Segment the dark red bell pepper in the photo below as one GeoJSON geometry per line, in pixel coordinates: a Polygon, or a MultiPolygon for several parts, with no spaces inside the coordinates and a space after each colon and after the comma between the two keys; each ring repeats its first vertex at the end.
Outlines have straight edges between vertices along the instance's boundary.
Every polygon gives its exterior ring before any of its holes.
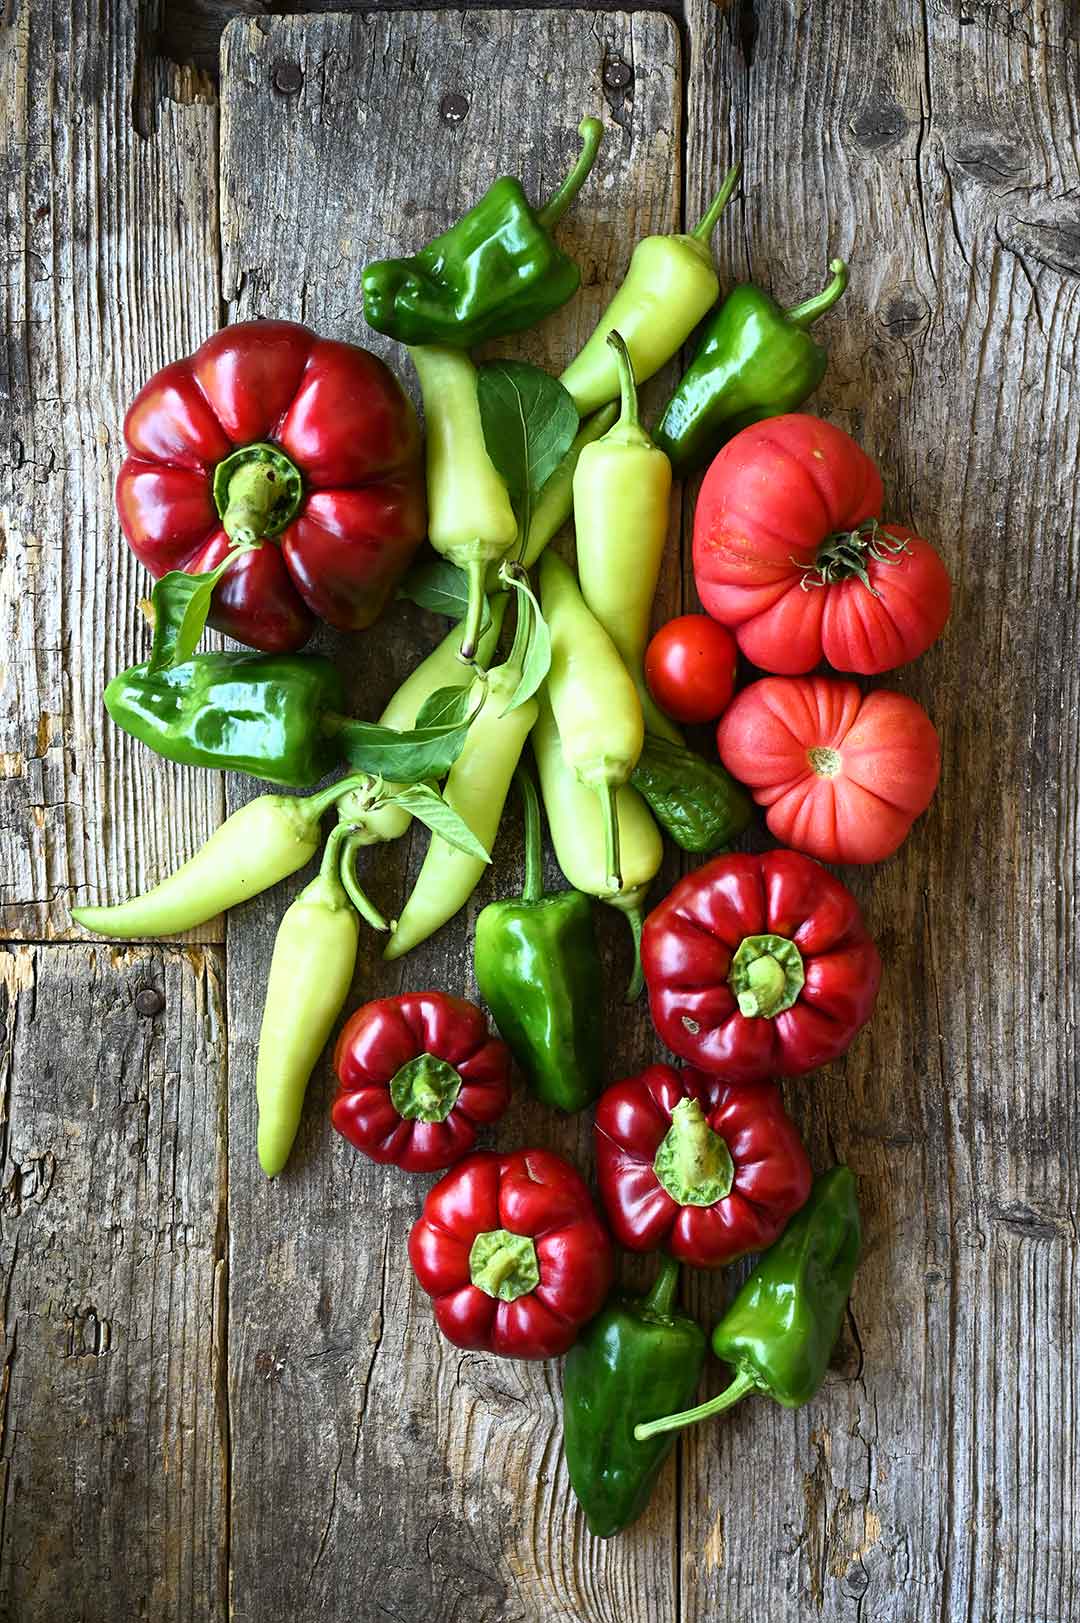
{"type": "Polygon", "coordinates": [[[134,553],[156,579],[173,569],[202,574],[223,561],[237,542],[262,539],[266,544],[237,558],[214,591],[210,624],[267,653],[292,650],[306,641],[316,616],[343,630],[361,630],[376,620],[426,530],[425,493],[417,415],[393,374],[377,356],[353,345],[319,338],[302,325],[281,321],[254,321],[223,328],[191,356],[163,368],[145,384],[129,408],[123,429],[128,454],[118,476],[116,498],[122,529],[134,553]]]}
{"type": "Polygon", "coordinates": [[[450,1167],[473,1149],[478,1127],[501,1118],[510,1101],[510,1051],[502,1041],[490,1035],[484,1014],[473,1003],[438,992],[403,994],[373,1001],[352,1015],[341,1032],[334,1057],[340,1087],[330,1112],[334,1128],[375,1162],[395,1164],[409,1172],[427,1172],[450,1167]]]}
{"type": "Polygon", "coordinates": [[[715,1268],[771,1245],[809,1196],[813,1176],[804,1146],[774,1084],[731,1085],[697,1071],[660,1064],[609,1088],[598,1102],[594,1132],[601,1195],[616,1242],[631,1251],[667,1250],[675,1259],[702,1268],[715,1268]]]}
{"type": "Polygon", "coordinates": [[[813,860],[788,850],[719,856],[682,879],[647,919],[643,929],[642,960],[654,1025],[671,1050],[689,1063],[732,1082],[760,1081],[774,1075],[801,1075],[842,1056],[873,1010],[881,975],[881,961],[853,896],[841,882],[813,860]]]}
{"type": "Polygon", "coordinates": [[[581,1326],[601,1308],[611,1285],[613,1269],[612,1243],[582,1178],[564,1158],[543,1149],[527,1149],[506,1156],[478,1151],[443,1177],[429,1193],[409,1239],[409,1257],[419,1283],[434,1300],[435,1317],[442,1332],[455,1345],[515,1358],[538,1359],[562,1355],[574,1342],[581,1326]]]}

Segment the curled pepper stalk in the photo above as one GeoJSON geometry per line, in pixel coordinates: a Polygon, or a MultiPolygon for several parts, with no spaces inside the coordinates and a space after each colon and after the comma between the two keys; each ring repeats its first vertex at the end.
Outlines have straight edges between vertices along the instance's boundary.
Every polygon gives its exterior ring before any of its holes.
{"type": "Polygon", "coordinates": [[[839,532],[828,537],[818,552],[812,564],[799,566],[802,571],[801,587],[803,591],[827,586],[851,577],[858,578],[874,597],[881,596],[870,580],[867,567],[869,561],[894,567],[902,562],[902,556],[910,552],[907,540],[884,529],[877,518],[870,518],[847,532],[839,532]]]}

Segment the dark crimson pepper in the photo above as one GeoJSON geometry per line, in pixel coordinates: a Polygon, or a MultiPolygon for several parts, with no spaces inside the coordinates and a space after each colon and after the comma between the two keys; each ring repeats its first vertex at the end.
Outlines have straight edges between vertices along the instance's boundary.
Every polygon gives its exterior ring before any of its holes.
{"type": "Polygon", "coordinates": [[[690,1064],[733,1083],[804,1074],[842,1056],[873,1011],[882,967],[854,897],[841,882],[813,860],[785,849],[759,855],[733,854],[717,857],[681,880],[644,922],[642,957],[653,1022],[670,1049],[690,1064]]]}
{"type": "Polygon", "coordinates": [[[750,283],[735,287],[706,323],[692,362],[668,404],[655,435],[656,442],[668,456],[677,477],[685,477],[708,462],[725,440],[749,424],[796,410],[819,385],[826,371],[827,354],[808,332],[811,324],[835,304],[846,288],[848,275],[844,260],[830,261],[831,281],[823,291],[792,309],[783,310],[771,297],[750,283]]]}
{"type": "Polygon", "coordinates": [[[146,663],[118,673],[106,686],[103,700],[112,720],[159,755],[182,764],[245,772],[275,784],[307,788],[319,782],[342,758],[330,735],[337,730],[344,699],[340,676],[330,661],[314,655],[269,655],[217,652],[196,655],[189,662],[150,674],[146,663]]]}
{"type": "Polygon", "coordinates": [[[223,328],[191,356],[167,366],[145,384],[128,410],[123,431],[128,452],[118,476],[116,498],[122,529],[134,553],[156,579],[174,569],[198,575],[224,562],[236,543],[269,542],[235,559],[213,594],[211,625],[268,653],[293,650],[306,641],[316,616],[343,630],[362,630],[378,617],[425,532],[426,514],[419,430],[413,407],[388,367],[370,352],[346,343],[321,339],[304,326],[284,321],[256,321],[223,328]]]}
{"type": "Polygon", "coordinates": [[[376,1162],[395,1164],[409,1172],[428,1172],[452,1166],[473,1149],[478,1127],[498,1120],[510,1102],[510,1054],[505,1044],[490,1035],[484,1013],[467,1001],[437,992],[404,994],[373,1001],[352,1015],[341,1032],[334,1055],[339,1089],[331,1110],[332,1125],[352,1144],[376,1162]]]}
{"type": "Polygon", "coordinates": [[[674,1309],[679,1265],[665,1257],[655,1283],[645,1297],[615,1295],[586,1327],[567,1357],[564,1372],[564,1442],[570,1481],[594,1536],[608,1538],[638,1518],[646,1509],[661,1468],[675,1441],[665,1436],[641,1443],[634,1438],[634,1425],[683,1409],[695,1393],[704,1363],[707,1339],[697,1323],[674,1309]]]}
{"type": "Polygon", "coordinates": [[[543,207],[535,211],[526,199],[520,181],[509,176],[497,179],[484,196],[455,225],[410,257],[373,262],[363,272],[364,316],[373,328],[411,346],[438,344],[464,349],[533,326],[572,297],[581,282],[578,266],[555,245],[548,233],[571,204],[592,166],[604,130],[598,118],[586,117],[578,128],[584,147],[571,173],[543,207]]]}
{"type": "Polygon", "coordinates": [[[736,1371],[733,1381],[720,1395],[694,1408],[635,1425],[634,1437],[643,1442],[722,1412],[750,1392],[762,1391],[787,1408],[801,1407],[819,1391],[842,1325],[858,1260],[861,1235],[854,1176],[845,1165],[832,1168],[816,1181],[807,1204],[754,1269],[712,1335],[714,1354],[736,1371]]]}
{"type": "Polygon", "coordinates": [[[514,1358],[537,1359],[562,1355],[573,1344],[581,1326],[599,1310],[610,1288],[613,1270],[612,1244],[582,1178],[564,1158],[544,1149],[527,1149],[504,1156],[479,1150],[443,1177],[429,1193],[409,1239],[409,1257],[419,1283],[434,1300],[435,1319],[443,1333],[455,1345],[514,1358]]]}
{"type": "Polygon", "coordinates": [[[666,1250],[679,1261],[703,1268],[715,1268],[770,1245],[809,1195],[813,1174],[798,1132],[785,1111],[778,1089],[771,1083],[732,1086],[693,1070],[655,1064],[639,1075],[609,1087],[599,1101],[594,1129],[600,1192],[617,1243],[632,1251],[666,1250]]]}
{"type": "Polygon", "coordinates": [[[475,926],[474,965],[478,988],[525,1075],[530,1091],[544,1104],[575,1113],[596,1099],[603,1085],[603,989],[589,897],[573,889],[547,894],[542,888],[542,853],[539,800],[530,774],[520,767],[516,775],[525,810],[525,881],[521,897],[491,903],[480,913],[475,926]]]}

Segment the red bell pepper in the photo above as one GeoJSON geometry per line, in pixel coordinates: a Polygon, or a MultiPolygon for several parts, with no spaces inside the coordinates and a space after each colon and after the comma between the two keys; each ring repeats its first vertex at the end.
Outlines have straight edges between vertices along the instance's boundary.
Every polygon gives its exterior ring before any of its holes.
{"type": "Polygon", "coordinates": [[[129,408],[123,429],[128,454],[118,476],[116,499],[122,529],[134,553],[156,579],[172,570],[210,572],[242,541],[272,541],[235,559],[215,590],[209,623],[239,640],[270,653],[296,649],[309,637],[316,616],[343,630],[364,629],[378,617],[427,527],[418,423],[413,407],[388,367],[372,353],[349,344],[321,339],[302,325],[281,321],[254,321],[223,328],[191,356],[163,368],[145,384],[129,408]]]}
{"type": "Polygon", "coordinates": [[[732,1082],[758,1082],[774,1075],[800,1075],[841,1057],[873,1010],[881,975],[881,961],[853,896],[842,883],[811,859],[785,849],[759,855],[735,854],[717,857],[678,882],[643,925],[642,959],[654,1026],[672,1051],[689,1063],[732,1082]]]}
{"type": "Polygon", "coordinates": [[[562,1355],[574,1342],[581,1326],[599,1310],[609,1291],[613,1270],[612,1244],[582,1178],[564,1158],[540,1148],[503,1155],[481,1151],[464,1160],[433,1187],[409,1238],[409,1258],[420,1285],[434,1300],[435,1318],[444,1335],[456,1345],[515,1358],[538,1359],[562,1355]]]}
{"type": "Polygon", "coordinates": [[[813,1177],[807,1154],[774,1084],[731,1085],[697,1071],[658,1064],[607,1089],[598,1104],[594,1131],[601,1196],[617,1243],[631,1251],[667,1250],[674,1259],[702,1268],[715,1268],[771,1245],[809,1196],[813,1177]]]}
{"type": "Polygon", "coordinates": [[[334,1056],[340,1088],[331,1110],[332,1125],[352,1144],[376,1162],[395,1164],[409,1172],[428,1172],[449,1167],[473,1150],[479,1126],[498,1120],[511,1100],[509,1048],[501,1041],[490,1036],[485,1016],[474,1004],[436,991],[395,996],[373,1001],[353,1014],[341,1032],[334,1056]]]}

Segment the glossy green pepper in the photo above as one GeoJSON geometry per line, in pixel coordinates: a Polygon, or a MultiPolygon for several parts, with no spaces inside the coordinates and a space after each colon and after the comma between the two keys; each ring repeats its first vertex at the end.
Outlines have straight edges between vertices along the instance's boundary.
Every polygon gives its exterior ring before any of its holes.
{"type": "Polygon", "coordinates": [[[630,781],[646,801],[659,825],[681,849],[697,854],[709,854],[730,843],[747,827],[753,810],[749,797],[720,764],[710,762],[685,747],[648,733],[630,781]]]}
{"type": "Polygon", "coordinates": [[[183,664],[150,675],[146,663],[121,672],[105,687],[104,702],[111,717],[120,727],[161,756],[182,764],[244,772],[276,784],[300,788],[317,784],[342,758],[332,734],[341,730],[344,698],[340,677],[331,662],[315,655],[222,652],[198,654],[183,664]]]}
{"type": "Polygon", "coordinates": [[[654,437],[657,445],[668,455],[677,476],[684,477],[709,461],[725,440],[753,422],[797,410],[823,379],[827,363],[826,350],[809,334],[810,325],[836,303],[848,285],[846,262],[836,258],[829,263],[833,278],[822,292],[786,312],[771,297],[750,283],[735,287],[706,324],[693,360],[672,397],[654,437]]]}
{"type": "Polygon", "coordinates": [[[540,811],[536,789],[529,773],[521,767],[515,775],[525,809],[525,883],[520,897],[489,904],[478,916],[475,929],[474,961],[477,984],[534,1097],[551,1107],[574,1113],[591,1103],[603,1089],[602,982],[589,898],[573,888],[552,894],[543,893],[540,811]]]}
{"type": "Polygon", "coordinates": [[[648,1505],[658,1474],[675,1441],[664,1433],[640,1442],[635,1436],[634,1425],[677,1410],[694,1396],[704,1362],[707,1339],[697,1322],[674,1311],[679,1264],[666,1256],[653,1287],[645,1297],[614,1297],[587,1326],[567,1357],[564,1374],[564,1440],[570,1480],[594,1536],[608,1538],[637,1519],[648,1505]]]}
{"type": "Polygon", "coordinates": [[[374,262],[362,273],[365,318],[373,328],[409,345],[446,345],[466,349],[532,326],[566,302],[580,286],[580,268],[551,241],[550,231],[570,206],[591,170],[604,130],[599,119],[586,117],[578,128],[584,146],[573,169],[547,203],[537,211],[528,203],[519,180],[506,176],[495,181],[481,200],[448,230],[411,257],[374,262]]]}
{"type": "Polygon", "coordinates": [[[818,1392],[841,1328],[858,1260],[861,1235],[854,1176],[844,1165],[834,1167],[816,1181],[808,1201],[774,1245],[762,1257],[714,1331],[711,1343],[716,1356],[736,1370],[734,1380],[720,1395],[694,1408],[635,1425],[634,1436],[643,1441],[721,1413],[752,1391],[762,1391],[787,1408],[801,1407],[818,1392]]]}

